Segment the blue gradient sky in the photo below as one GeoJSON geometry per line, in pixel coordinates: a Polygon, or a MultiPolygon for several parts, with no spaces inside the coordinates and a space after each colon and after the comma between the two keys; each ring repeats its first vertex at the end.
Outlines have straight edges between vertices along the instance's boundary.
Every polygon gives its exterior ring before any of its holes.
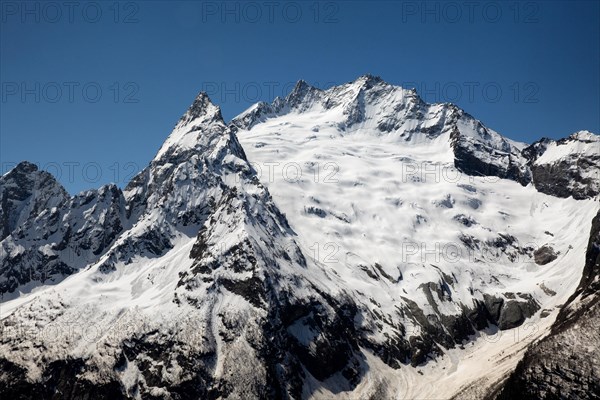
{"type": "Polygon", "coordinates": [[[122,186],[153,157],[175,123],[200,90],[206,90],[228,120],[258,100],[271,100],[276,95],[284,95],[299,78],[322,88],[349,81],[365,73],[377,74],[390,83],[414,87],[426,101],[453,101],[492,128],[513,139],[531,142],[542,136],[560,138],[583,128],[600,133],[600,7],[598,1],[483,2],[471,7],[472,2],[370,1],[330,2],[206,2],[176,1],[118,2],[77,3],[71,10],[58,1],[59,9],[42,2],[1,1],[0,78],[2,85],[0,120],[0,173],[6,172],[16,161],[29,160],[54,173],[71,193],[113,181],[122,186]]]}

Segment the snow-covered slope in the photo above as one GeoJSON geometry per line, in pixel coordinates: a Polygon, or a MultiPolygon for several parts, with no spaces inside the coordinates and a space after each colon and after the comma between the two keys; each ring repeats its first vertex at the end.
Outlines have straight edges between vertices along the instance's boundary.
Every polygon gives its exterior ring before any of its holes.
{"type": "MultiPolygon", "coordinates": [[[[1,287],[0,394],[9,398],[33,394],[42,399],[59,390],[67,398],[448,398],[476,386],[486,389],[511,372],[529,343],[547,332],[562,305],[580,282],[591,221],[600,207],[588,188],[595,188],[594,166],[574,187],[580,200],[539,190],[534,167],[565,159],[548,142],[530,146],[506,139],[452,104],[426,104],[414,91],[398,88],[369,75],[323,92],[301,81],[286,98],[255,105],[226,125],[218,108],[201,92],[177,124],[151,163],[122,191],[112,185],[69,198],[53,179],[25,163],[1,178],[3,237],[0,258],[1,287]],[[26,273],[61,264],[51,268],[51,282],[26,273]],[[15,192],[16,181],[37,182],[23,193],[15,192]]],[[[594,158],[597,136],[592,134],[568,148],[569,160],[594,158]]]]}
{"type": "MultiPolygon", "coordinates": [[[[432,340],[436,345],[424,348],[429,358],[438,346],[448,349],[471,335],[470,326],[481,329],[491,323],[503,329],[518,328],[526,318],[537,327],[548,327],[557,307],[574,291],[581,275],[590,224],[599,204],[593,199],[577,201],[544,195],[518,178],[530,176],[526,157],[520,153],[527,146],[505,139],[451,105],[427,105],[416,99],[413,93],[365,76],[354,82],[322,92],[299,83],[290,96],[273,104],[254,121],[255,107],[233,120],[241,142],[253,165],[298,234],[302,249],[327,264],[342,279],[344,287],[356,289],[373,315],[380,315],[381,329],[373,329],[371,337],[389,363],[396,332],[388,321],[402,321],[403,326],[415,326],[423,340],[432,340]],[[423,112],[394,114],[393,130],[381,130],[388,97],[390,104],[419,104],[423,112]],[[423,311],[423,318],[407,319],[397,308],[410,308],[413,300],[423,311]],[[363,102],[351,102],[354,98],[362,91],[363,102]],[[520,183],[496,177],[511,175],[520,183]]],[[[424,394],[436,373],[429,371],[424,379],[413,379],[406,396],[424,394]]],[[[573,154],[595,153],[594,143],[568,151],[573,154]]],[[[446,386],[429,394],[443,397],[453,392],[446,386]]],[[[463,371],[452,375],[452,381],[462,382],[463,371]]],[[[416,364],[425,361],[417,356],[413,360],[416,364]]]]}

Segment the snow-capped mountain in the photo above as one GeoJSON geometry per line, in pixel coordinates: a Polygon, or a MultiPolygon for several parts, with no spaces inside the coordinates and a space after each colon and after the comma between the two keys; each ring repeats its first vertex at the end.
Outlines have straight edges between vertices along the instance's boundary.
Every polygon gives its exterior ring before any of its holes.
{"type": "Polygon", "coordinates": [[[427,104],[415,93],[366,74],[355,81],[323,91],[300,81],[287,97],[256,104],[227,124],[204,92],[199,94],[148,166],[122,190],[112,185],[70,197],[53,177],[25,161],[0,179],[2,238],[0,245],[0,327],[0,393],[11,398],[51,398],[56,391],[64,398],[359,398],[484,397],[512,372],[530,343],[548,333],[562,305],[570,299],[582,281],[592,219],[598,211],[600,138],[584,131],[559,141],[542,140],[531,145],[508,140],[453,104],[427,104]]]}

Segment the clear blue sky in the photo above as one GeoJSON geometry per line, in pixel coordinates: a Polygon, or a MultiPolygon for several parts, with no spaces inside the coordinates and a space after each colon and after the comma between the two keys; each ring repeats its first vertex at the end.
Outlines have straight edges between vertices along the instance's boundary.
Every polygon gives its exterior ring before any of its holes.
{"type": "Polygon", "coordinates": [[[0,157],[3,174],[14,163],[28,159],[53,172],[71,193],[113,181],[124,187],[131,175],[147,164],[199,90],[206,90],[228,120],[257,100],[271,100],[276,95],[284,95],[299,78],[321,87],[350,81],[365,73],[377,74],[390,83],[415,87],[427,101],[452,101],[505,136],[530,143],[542,136],[560,138],[583,128],[600,133],[600,9],[598,1],[481,2],[472,7],[473,2],[370,1],[224,2],[158,1],[136,2],[75,2],[74,7],[61,3],[1,1],[0,78],[2,83],[0,157]]]}

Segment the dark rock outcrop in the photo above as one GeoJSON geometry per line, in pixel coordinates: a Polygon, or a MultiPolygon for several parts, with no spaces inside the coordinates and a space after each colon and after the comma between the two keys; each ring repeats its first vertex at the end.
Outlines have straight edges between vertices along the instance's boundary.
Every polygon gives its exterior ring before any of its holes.
{"type": "Polygon", "coordinates": [[[541,265],[545,265],[557,259],[558,255],[550,245],[544,245],[534,251],[534,260],[536,264],[541,265]]]}
{"type": "Polygon", "coordinates": [[[528,160],[528,164],[532,174],[532,181],[537,190],[543,193],[559,197],[567,197],[571,196],[576,199],[592,198],[600,194],[600,137],[587,132],[581,131],[561,140],[555,141],[543,139],[524,149],[523,153],[528,160]],[[551,148],[561,155],[553,157],[541,157],[551,148]]]}
{"type": "Polygon", "coordinates": [[[114,185],[107,185],[97,190],[89,190],[72,197],[68,196],[63,188],[48,173],[40,171],[30,164],[23,163],[0,179],[0,191],[7,206],[0,209],[0,215],[6,211],[12,216],[17,217],[14,224],[9,222],[4,228],[12,229],[0,244],[0,296],[14,291],[21,285],[36,285],[49,282],[56,283],[89,263],[99,259],[106,250],[116,239],[127,223],[125,216],[125,201],[121,190],[114,185]],[[17,181],[25,194],[30,187],[32,192],[20,201],[17,214],[15,198],[13,189],[17,181]]]}

